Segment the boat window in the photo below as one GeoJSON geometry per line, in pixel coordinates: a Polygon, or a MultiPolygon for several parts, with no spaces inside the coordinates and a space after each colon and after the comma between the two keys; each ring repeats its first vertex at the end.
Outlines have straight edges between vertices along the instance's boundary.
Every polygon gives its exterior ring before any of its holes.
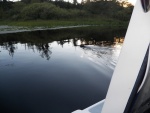
{"type": "MultiPolygon", "coordinates": [[[[130,112],[127,113],[150,113],[150,68],[149,64],[150,63],[148,60],[148,64],[147,66],[149,66],[149,67],[147,67],[148,69],[147,75],[146,76],[145,74],[146,78],[143,85],[139,91],[134,98],[133,102],[131,106],[133,107],[130,108],[130,112]]],[[[150,59],[150,54],[149,57],[150,59]]]]}
{"type": "Polygon", "coordinates": [[[144,10],[144,12],[148,12],[150,8],[149,0],[141,0],[141,3],[144,10]]]}

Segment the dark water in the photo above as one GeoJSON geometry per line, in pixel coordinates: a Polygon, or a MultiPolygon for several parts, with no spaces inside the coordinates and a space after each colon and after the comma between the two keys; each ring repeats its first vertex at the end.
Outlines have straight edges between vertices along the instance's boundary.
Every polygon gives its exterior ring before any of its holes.
{"type": "Polygon", "coordinates": [[[83,109],[105,98],[111,77],[119,55],[125,33],[126,30],[120,30],[104,29],[97,27],[87,27],[83,28],[64,29],[58,30],[40,31],[19,33],[9,34],[0,35],[0,107],[1,113],[70,113],[75,110],[79,109],[83,109]]]}

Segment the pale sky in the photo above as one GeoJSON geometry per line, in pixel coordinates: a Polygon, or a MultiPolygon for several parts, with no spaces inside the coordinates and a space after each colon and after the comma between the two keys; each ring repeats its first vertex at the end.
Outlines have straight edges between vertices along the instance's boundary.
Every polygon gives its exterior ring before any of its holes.
{"type": "Polygon", "coordinates": [[[127,0],[130,2],[131,2],[134,6],[137,0],[127,0]]]}
{"type": "MultiPolygon", "coordinates": [[[[130,2],[134,5],[135,5],[136,1],[137,0],[127,0],[130,2]]],[[[12,1],[19,1],[17,0],[9,0],[12,1]]],[[[76,1],[80,1],[82,0],[78,0],[76,1]]]]}

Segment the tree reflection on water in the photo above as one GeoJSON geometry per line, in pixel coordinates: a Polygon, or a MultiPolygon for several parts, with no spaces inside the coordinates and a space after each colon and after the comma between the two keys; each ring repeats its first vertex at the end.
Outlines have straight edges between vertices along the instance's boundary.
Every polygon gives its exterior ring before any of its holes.
{"type": "MultiPolygon", "coordinates": [[[[44,58],[48,60],[51,58],[52,53],[52,49],[50,46],[51,43],[55,41],[57,42],[57,44],[62,46],[62,48],[65,43],[73,43],[71,44],[75,47],[78,46],[87,51],[91,49],[92,51],[95,49],[92,49],[86,46],[87,45],[107,46],[113,46],[114,44],[122,41],[123,43],[123,38],[119,38],[125,35],[125,31],[127,30],[118,30],[106,29],[104,30],[98,27],[89,27],[91,28],[86,27],[88,28],[83,28],[65,29],[55,30],[41,31],[27,32],[10,34],[6,34],[0,35],[0,45],[2,49],[8,50],[10,56],[13,57],[18,47],[17,46],[18,43],[23,44],[26,50],[27,48],[30,49],[34,52],[37,50],[42,58],[44,58]],[[101,33],[100,31],[101,29],[101,33]]],[[[105,53],[106,52],[96,52],[97,56],[100,57],[102,56],[100,55],[105,53]]]]}
{"type": "MultiPolygon", "coordinates": [[[[82,48],[85,54],[90,54],[95,55],[99,58],[105,55],[106,54],[110,54],[110,55],[114,53],[115,52],[109,49],[113,48],[113,49],[119,46],[121,45],[119,44],[122,44],[124,39],[122,38],[116,38],[115,36],[114,41],[96,41],[92,39],[88,40],[82,38],[82,39],[79,38],[69,39],[57,41],[57,44],[62,46],[62,48],[65,43],[73,43],[71,44],[75,46],[73,47],[75,47],[79,46],[78,47],[82,48]],[[109,50],[111,51],[108,51],[109,50]]],[[[50,47],[51,43],[24,43],[26,44],[22,44],[25,48],[26,50],[28,47],[28,50],[32,50],[33,52],[38,51],[38,52],[42,58],[44,58],[48,60],[50,60],[52,53],[52,47],[50,47]]],[[[18,42],[14,41],[16,42],[4,42],[0,44],[1,48],[2,48],[8,51],[10,56],[13,57],[18,47],[17,46],[18,42]]]]}
{"type": "MultiPolygon", "coordinates": [[[[36,44],[30,43],[26,43],[28,44],[23,44],[26,50],[28,47],[29,50],[32,49],[34,53],[36,48],[36,50],[37,50],[42,58],[46,58],[48,61],[51,57],[52,51],[51,52],[52,47],[51,49],[48,43],[43,44],[43,43],[36,44]]],[[[5,42],[0,45],[3,49],[8,51],[10,56],[13,57],[15,53],[15,49],[16,51],[18,47],[17,46],[17,42],[5,42]]]]}
{"type": "Polygon", "coordinates": [[[67,39],[63,40],[57,41],[57,44],[62,46],[62,48],[64,44],[67,43],[69,44],[70,43],[70,39],[67,39]]]}
{"type": "Polygon", "coordinates": [[[15,42],[5,42],[3,43],[2,43],[1,47],[6,50],[8,50],[10,56],[13,57],[15,52],[15,48],[16,50],[17,48],[14,43],[15,42]]]}
{"type": "Polygon", "coordinates": [[[38,48],[39,52],[40,50],[41,55],[39,55],[43,58],[46,58],[48,61],[50,58],[50,56],[52,53],[49,48],[49,45],[47,44],[43,44],[40,46],[36,46],[41,48],[38,48]]]}

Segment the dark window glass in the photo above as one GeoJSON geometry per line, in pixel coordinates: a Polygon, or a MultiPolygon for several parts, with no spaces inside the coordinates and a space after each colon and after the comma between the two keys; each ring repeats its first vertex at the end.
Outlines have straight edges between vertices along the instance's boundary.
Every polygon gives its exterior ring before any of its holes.
{"type": "MultiPolygon", "coordinates": [[[[150,113],[150,67],[148,67],[149,71],[147,75],[146,79],[141,89],[136,95],[134,99],[134,101],[131,106],[130,113],[150,113]]],[[[149,61],[148,63],[150,63],[149,61]]],[[[150,55],[149,56],[150,58],[150,55]]]]}
{"type": "Polygon", "coordinates": [[[141,3],[144,10],[144,12],[148,12],[150,8],[149,1],[150,0],[141,0],[141,3]]]}

